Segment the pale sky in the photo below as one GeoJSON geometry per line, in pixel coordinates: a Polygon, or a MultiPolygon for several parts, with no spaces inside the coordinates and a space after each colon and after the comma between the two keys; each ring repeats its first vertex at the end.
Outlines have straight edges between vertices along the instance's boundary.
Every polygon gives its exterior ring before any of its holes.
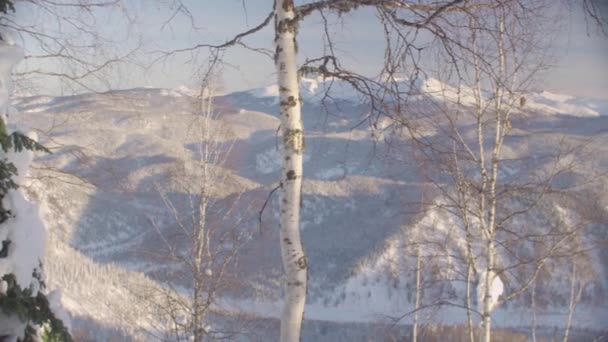
{"type": "MultiPolygon", "coordinates": [[[[128,28],[129,35],[126,46],[133,46],[137,40],[141,40],[144,51],[167,50],[182,48],[205,42],[218,43],[259,23],[271,10],[273,0],[245,0],[246,12],[242,0],[185,0],[198,28],[194,30],[187,16],[177,16],[166,26],[161,25],[171,15],[167,7],[150,0],[125,0],[123,9],[102,13],[96,24],[102,32],[112,37],[121,37],[128,28]],[[125,25],[125,14],[130,18],[131,24],[125,25]]],[[[575,95],[608,99],[608,37],[602,36],[592,29],[589,35],[583,17],[580,13],[575,13],[564,19],[563,31],[558,34],[559,38],[555,43],[555,55],[556,67],[546,75],[541,85],[543,89],[575,95]]],[[[373,11],[359,10],[354,14],[350,14],[341,22],[335,22],[331,28],[336,35],[336,46],[347,55],[344,63],[365,73],[374,73],[374,65],[378,65],[382,56],[381,28],[376,22],[373,11]]],[[[154,87],[172,88],[182,85],[195,86],[198,80],[194,71],[207,51],[203,50],[193,61],[191,54],[184,54],[145,70],[132,66],[124,67],[114,74],[114,86],[121,88],[149,86],[154,87]]],[[[237,47],[229,50],[224,57],[227,64],[222,73],[222,89],[227,92],[265,86],[275,82],[272,62],[268,57],[237,47]]],[[[313,16],[302,25],[299,32],[300,59],[317,56],[322,48],[322,35],[320,18],[313,16]]],[[[246,40],[249,45],[256,47],[272,48],[272,33],[269,27],[246,40]]],[[[153,58],[151,54],[139,54],[139,62],[147,63],[153,58]]],[[[18,19],[26,14],[17,8],[18,19]]],[[[56,93],[58,89],[49,89],[44,92],[56,93]]]]}

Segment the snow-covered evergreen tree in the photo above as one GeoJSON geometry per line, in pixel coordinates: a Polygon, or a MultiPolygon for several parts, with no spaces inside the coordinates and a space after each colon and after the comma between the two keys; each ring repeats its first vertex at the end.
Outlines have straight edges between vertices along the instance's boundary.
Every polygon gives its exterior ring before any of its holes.
{"type": "MultiPolygon", "coordinates": [[[[67,327],[59,317],[66,317],[59,305],[60,296],[57,291],[46,296],[41,265],[41,261],[44,255],[45,239],[45,226],[40,217],[37,206],[27,200],[18,188],[23,181],[33,157],[33,151],[46,149],[37,143],[34,136],[21,133],[8,125],[9,119],[14,110],[9,104],[9,95],[11,91],[11,70],[24,56],[23,50],[15,44],[8,34],[0,32],[0,192],[0,340],[5,341],[33,340],[54,341],[71,341],[67,327]]],[[[6,11],[7,7],[3,4],[0,10],[6,11]]]]}

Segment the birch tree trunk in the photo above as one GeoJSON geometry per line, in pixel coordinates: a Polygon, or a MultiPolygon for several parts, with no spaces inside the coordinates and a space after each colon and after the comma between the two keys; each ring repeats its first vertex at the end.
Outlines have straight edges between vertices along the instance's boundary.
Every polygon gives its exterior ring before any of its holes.
{"type": "MultiPolygon", "coordinates": [[[[482,341],[487,342],[491,342],[491,323],[492,301],[492,290],[494,274],[492,270],[493,266],[487,266],[486,268],[485,275],[482,280],[485,282],[483,299],[482,324],[483,328],[482,333],[483,334],[482,341]]],[[[488,240],[487,253],[487,259],[488,265],[493,265],[494,261],[493,248],[494,250],[493,240],[488,240]]]]}
{"type": "Polygon", "coordinates": [[[421,264],[420,245],[416,245],[416,284],[415,305],[415,309],[413,326],[412,333],[412,342],[417,342],[418,334],[418,323],[419,313],[421,298],[421,290],[422,292],[421,283],[421,264]]]}
{"type": "Polygon", "coordinates": [[[572,261],[571,268],[570,280],[571,278],[570,291],[568,313],[563,341],[564,342],[568,342],[571,329],[573,317],[577,306],[581,299],[583,290],[584,290],[583,278],[577,278],[578,274],[577,273],[576,261],[573,257],[572,261]]]}
{"type": "Polygon", "coordinates": [[[469,342],[475,342],[474,329],[471,311],[472,306],[471,303],[471,284],[473,276],[472,264],[470,260],[468,262],[466,282],[466,293],[465,304],[467,311],[467,329],[469,340],[469,342]]]}
{"type": "MultiPolygon", "coordinates": [[[[488,222],[486,211],[487,210],[486,201],[487,188],[492,184],[486,164],[486,159],[484,125],[484,101],[482,97],[481,81],[482,69],[478,54],[477,32],[471,28],[473,59],[473,63],[475,74],[474,99],[475,97],[475,110],[478,150],[478,165],[481,178],[478,205],[478,215],[481,231],[486,244],[486,262],[485,271],[479,282],[484,284],[482,294],[478,294],[478,299],[481,298],[481,313],[482,317],[481,322],[482,328],[480,332],[480,340],[486,342],[490,342],[491,324],[490,291],[493,262],[493,231],[491,222],[488,222]]],[[[471,19],[469,26],[474,28],[474,21],[471,19]]]]}
{"type": "Polygon", "coordinates": [[[570,329],[575,306],[574,303],[576,283],[576,265],[574,261],[572,261],[570,278],[571,282],[570,286],[569,307],[565,330],[562,342],[567,342],[569,338],[570,329]]]}
{"type": "Polygon", "coordinates": [[[536,309],[536,286],[537,286],[536,282],[535,282],[532,287],[531,294],[531,299],[532,319],[532,324],[531,328],[532,338],[532,342],[537,342],[536,333],[537,320],[536,309]]]}
{"type": "Polygon", "coordinates": [[[294,20],[295,12],[293,0],[275,0],[275,40],[276,44],[275,65],[278,76],[279,95],[281,116],[282,142],[282,155],[283,159],[281,179],[280,228],[280,238],[282,258],[284,270],[286,276],[284,288],[285,294],[285,303],[281,318],[280,341],[285,342],[296,342],[300,340],[301,329],[304,313],[307,285],[307,262],[299,231],[303,166],[303,128],[301,116],[301,102],[299,94],[299,86],[296,61],[296,24],[294,20]]]}
{"type": "MultiPolygon", "coordinates": [[[[497,31],[496,40],[499,65],[497,73],[498,78],[494,81],[493,97],[495,116],[493,146],[491,154],[490,166],[491,172],[488,182],[488,193],[487,198],[489,202],[488,208],[486,257],[485,290],[482,315],[483,317],[483,342],[491,342],[491,314],[495,304],[492,299],[493,294],[494,278],[498,276],[495,274],[496,258],[496,231],[497,201],[496,190],[498,182],[499,173],[498,172],[500,160],[499,158],[505,133],[504,127],[504,123],[508,118],[508,112],[505,111],[503,100],[505,93],[505,83],[508,78],[506,74],[506,53],[504,40],[505,38],[505,14],[503,6],[499,6],[497,17],[497,31]]],[[[480,89],[480,84],[478,83],[478,89],[480,89]]],[[[483,139],[481,143],[483,146],[483,139]]]]}

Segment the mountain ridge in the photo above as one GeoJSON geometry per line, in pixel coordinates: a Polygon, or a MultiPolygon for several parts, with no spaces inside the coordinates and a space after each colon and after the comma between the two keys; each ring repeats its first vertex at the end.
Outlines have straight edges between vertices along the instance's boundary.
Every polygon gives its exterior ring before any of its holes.
{"type": "MultiPolygon", "coordinates": [[[[157,248],[158,233],[149,222],[170,226],[156,184],[169,178],[182,163],[194,161],[188,146],[197,140],[185,133],[196,114],[192,107],[195,100],[183,88],[181,93],[160,89],[139,88],[103,94],[88,94],[57,98],[37,96],[17,99],[17,122],[49,133],[41,141],[54,148],[54,154],[37,157],[39,167],[32,177],[31,194],[50,208],[45,213],[55,254],[47,260],[53,269],[66,260],[60,250],[73,250],[97,265],[114,265],[139,274],[150,270],[151,261],[142,260],[138,251],[157,248]],[[79,185],[64,183],[66,179],[79,185]]],[[[397,141],[405,147],[396,154],[394,148],[379,141],[364,127],[352,129],[352,124],[367,114],[366,104],[346,93],[344,98],[337,96],[341,109],[330,118],[324,117],[321,104],[305,98],[305,119],[314,121],[307,123],[302,231],[305,246],[309,254],[311,278],[309,311],[312,318],[321,319],[358,310],[358,321],[372,321],[381,316],[396,316],[411,309],[411,256],[399,255],[414,231],[427,231],[436,225],[443,227],[427,238],[443,239],[450,234],[449,219],[410,208],[420,202],[423,190],[429,187],[422,176],[426,171],[415,163],[415,153],[407,138],[397,141]]],[[[247,260],[242,260],[242,278],[264,293],[258,297],[249,290],[232,295],[243,304],[240,309],[262,316],[276,316],[274,309],[255,309],[256,303],[246,304],[251,300],[272,308],[280,298],[281,269],[276,231],[278,213],[276,198],[272,198],[262,217],[261,235],[257,226],[257,214],[278,176],[276,132],[279,124],[275,92],[256,90],[217,96],[218,126],[227,125],[231,132],[225,143],[235,143],[226,165],[217,169],[228,186],[217,202],[219,207],[235,205],[248,215],[247,230],[253,240],[244,251],[247,260]]],[[[507,143],[513,157],[538,149],[551,149],[551,143],[563,133],[572,143],[581,137],[593,140],[594,148],[608,153],[607,101],[588,104],[577,98],[542,93],[529,96],[526,107],[545,113],[514,122],[513,136],[507,143]]],[[[594,306],[584,305],[585,317],[577,320],[577,326],[605,329],[594,306]]],[[[80,290],[78,297],[70,297],[68,280],[51,277],[50,287],[65,287],[66,304],[77,302],[94,303],[80,290]]],[[[595,266],[600,274],[598,298],[605,298],[607,257],[596,256],[595,266]]],[[[496,313],[497,326],[509,326],[509,318],[519,312],[510,307],[496,313]]],[[[457,324],[455,310],[446,310],[439,321],[457,324]]],[[[514,162],[508,166],[515,177],[526,170],[526,165],[514,162]]],[[[320,94],[321,85],[304,82],[311,94],[320,94]]],[[[445,283],[446,292],[460,293],[463,288],[445,283]]],[[[597,163],[608,166],[607,153],[599,153],[597,163]]],[[[118,322],[93,313],[92,317],[103,322],[118,322]]],[[[558,324],[555,317],[547,314],[546,324],[558,324]]],[[[83,311],[73,307],[74,314],[83,311]]]]}

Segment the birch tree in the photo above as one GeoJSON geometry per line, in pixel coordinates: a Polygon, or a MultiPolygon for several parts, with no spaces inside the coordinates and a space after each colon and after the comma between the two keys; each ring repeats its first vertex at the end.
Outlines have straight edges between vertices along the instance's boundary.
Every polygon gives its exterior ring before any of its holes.
{"type": "MultiPolygon", "coordinates": [[[[562,196],[569,192],[555,181],[565,173],[582,173],[582,149],[557,140],[548,150],[529,150],[530,156],[517,155],[507,144],[514,142],[510,138],[530,118],[536,113],[525,106],[527,93],[538,72],[544,68],[545,52],[539,32],[547,32],[549,3],[536,2],[534,6],[515,1],[505,1],[462,15],[461,22],[469,22],[466,26],[455,26],[444,29],[460,31],[447,33],[451,38],[445,40],[443,65],[437,68],[437,77],[445,82],[454,81],[455,87],[439,82],[440,87],[433,90],[429,100],[440,114],[428,113],[419,120],[419,126],[430,128],[439,134],[430,137],[422,132],[408,132],[414,139],[423,156],[436,167],[436,173],[427,176],[438,191],[443,202],[433,203],[435,207],[457,218],[464,243],[460,246],[466,283],[464,307],[467,311],[468,340],[475,341],[472,312],[479,312],[481,328],[480,341],[490,341],[492,336],[492,313],[496,308],[528,291],[544,267],[553,260],[592,248],[592,244],[574,243],[584,235],[584,222],[568,223],[560,209],[562,196]],[[477,311],[472,307],[471,289],[477,283],[477,311]],[[509,175],[513,168],[519,168],[517,176],[509,175]],[[524,217],[535,222],[523,223],[524,217]]],[[[533,133],[528,133],[528,139],[538,139],[533,133]]]]}
{"type": "MultiPolygon", "coordinates": [[[[327,41],[331,54],[311,59],[298,67],[296,43],[299,23],[314,13],[340,15],[362,7],[371,7],[377,9],[384,19],[395,25],[408,29],[417,30],[432,26],[442,13],[467,10],[464,0],[443,1],[438,3],[414,4],[407,1],[366,0],[362,1],[346,0],[318,1],[296,6],[292,0],[275,0],[272,13],[260,24],[219,45],[199,44],[191,48],[168,52],[165,56],[180,52],[206,48],[213,50],[222,49],[241,43],[244,38],[261,30],[274,18],[275,46],[274,62],[278,78],[282,141],[281,148],[282,167],[280,187],[280,238],[283,266],[285,273],[284,289],[285,293],[285,304],[281,318],[281,341],[299,341],[306,302],[307,276],[307,260],[300,236],[300,219],[301,193],[303,170],[304,134],[301,115],[301,100],[299,92],[299,74],[315,74],[328,78],[343,79],[350,83],[354,89],[369,97],[373,107],[377,112],[379,108],[374,105],[376,97],[373,88],[377,86],[386,90],[380,81],[363,76],[353,71],[342,68],[339,59],[334,53],[329,35],[327,41]],[[402,19],[397,15],[401,11],[410,12],[411,20],[402,19]]],[[[440,35],[434,30],[429,28],[430,33],[440,35]]],[[[404,56],[396,54],[394,58],[399,59],[404,56]]]]}
{"type": "MultiPolygon", "coordinates": [[[[299,92],[298,75],[314,75],[326,78],[344,80],[367,99],[370,105],[369,123],[372,128],[382,114],[411,129],[409,118],[402,116],[409,93],[398,85],[398,76],[409,76],[413,85],[421,71],[420,53],[429,42],[421,43],[416,38],[423,33],[431,38],[432,44],[441,48],[441,53],[456,61],[455,49],[471,52],[470,42],[459,41],[454,29],[466,18],[500,14],[498,9],[508,6],[516,7],[523,4],[515,0],[501,1],[475,1],[455,0],[447,1],[365,0],[337,0],[311,1],[298,5],[292,0],[275,0],[273,8],[265,19],[255,26],[238,34],[221,44],[201,44],[162,53],[162,58],[178,53],[197,51],[201,49],[221,50],[237,45],[246,46],[243,40],[268,26],[274,18],[275,49],[274,62],[278,80],[281,123],[281,160],[282,166],[280,178],[280,240],[285,278],[284,282],[285,304],[281,318],[281,341],[299,341],[306,300],[307,276],[307,262],[299,231],[302,180],[303,174],[302,156],[305,144],[301,113],[302,102],[299,92]],[[371,8],[377,12],[378,23],[383,27],[384,35],[377,38],[385,40],[385,60],[377,77],[371,77],[343,66],[338,51],[334,49],[332,36],[327,28],[328,16],[339,17],[363,8],[371,8]],[[304,63],[298,63],[297,42],[299,24],[314,14],[319,14],[324,23],[324,46],[326,53],[314,58],[308,58],[304,63]]],[[[512,93],[505,89],[504,78],[496,77],[494,83],[497,97],[493,101],[497,115],[495,136],[497,145],[491,155],[495,157],[500,151],[503,127],[508,122],[508,108],[516,101],[512,93]]],[[[484,189],[489,189],[488,198],[494,201],[496,188],[494,180],[498,170],[495,158],[488,157],[488,163],[481,162],[484,180],[484,189]]],[[[490,237],[494,234],[493,230],[497,225],[495,214],[491,208],[489,216],[484,216],[485,232],[490,237]]],[[[487,239],[487,259],[490,271],[495,263],[493,239],[487,239]]],[[[487,303],[486,326],[490,330],[489,301],[487,303]]],[[[504,36],[500,38],[493,37],[504,50],[504,36]]],[[[484,32],[496,32],[496,27],[478,29],[484,32]]],[[[485,283],[492,282],[492,272],[487,272],[485,283]]],[[[497,72],[502,76],[513,76],[505,69],[497,72]]],[[[467,271],[472,278],[472,266],[467,271]]],[[[472,53],[479,57],[482,53],[472,53]]],[[[485,102],[481,110],[485,111],[485,102]]],[[[484,203],[483,212],[487,209],[484,203]]]]}
{"type": "MultiPolygon", "coordinates": [[[[335,56],[326,56],[314,62],[323,62],[322,67],[309,63],[298,69],[296,61],[296,45],[298,22],[314,11],[332,10],[338,13],[346,12],[361,6],[375,6],[385,11],[389,8],[409,8],[416,5],[407,4],[396,1],[338,1],[316,2],[296,8],[292,0],[276,0],[275,5],[275,39],[276,43],[275,68],[278,76],[282,137],[282,154],[283,162],[281,182],[280,237],[284,270],[286,274],[285,287],[285,305],[281,320],[281,341],[299,341],[306,299],[307,273],[307,263],[299,232],[302,177],[302,155],[304,147],[304,140],[301,113],[301,101],[299,90],[298,71],[305,73],[317,73],[324,77],[347,78],[356,89],[364,89],[357,85],[357,80],[367,83],[363,77],[354,76],[350,73],[339,69],[339,65],[335,56]],[[335,68],[332,72],[326,67],[330,59],[335,68]]],[[[426,13],[431,12],[433,17],[463,1],[452,1],[441,5],[427,6],[426,13]]],[[[432,20],[430,16],[421,23],[412,23],[411,26],[422,26],[432,20]]]]}
{"type": "Polygon", "coordinates": [[[299,69],[296,63],[296,45],[298,23],[315,11],[342,14],[361,7],[371,6],[384,14],[385,18],[402,27],[420,29],[433,25],[433,20],[445,12],[466,10],[459,0],[424,5],[420,5],[399,1],[324,1],[314,2],[296,7],[292,0],[276,0],[275,5],[275,38],[276,42],[275,67],[277,71],[281,111],[283,171],[281,177],[281,238],[283,263],[286,274],[285,297],[285,306],[281,321],[281,341],[299,341],[306,297],[307,269],[306,257],[299,237],[299,212],[302,178],[303,127],[301,118],[298,73],[309,74],[317,74],[321,76],[346,80],[357,90],[370,97],[370,102],[375,103],[372,88],[375,84],[386,90],[381,83],[342,68],[331,44],[331,37],[327,36],[330,54],[306,62],[299,69]],[[400,9],[410,11],[417,20],[411,21],[398,18],[397,13],[400,9]]]}
{"type": "Polygon", "coordinates": [[[281,146],[283,159],[281,179],[280,240],[284,271],[286,278],[284,287],[285,295],[285,302],[281,320],[280,341],[299,341],[306,299],[307,283],[307,261],[300,235],[300,213],[302,193],[304,139],[301,112],[301,101],[299,91],[298,68],[296,62],[296,37],[297,23],[294,19],[296,14],[293,0],[277,0],[275,4],[275,42],[276,46],[275,61],[275,66],[278,76],[279,96],[281,116],[282,142],[281,146]]]}
{"type": "Polygon", "coordinates": [[[234,273],[239,253],[251,236],[242,225],[247,216],[240,200],[241,189],[235,190],[232,186],[231,174],[224,169],[226,161],[230,155],[234,141],[228,128],[220,117],[220,111],[214,105],[217,80],[217,63],[220,57],[216,56],[203,76],[198,95],[190,99],[192,110],[182,117],[184,133],[182,157],[171,170],[169,178],[155,184],[170,220],[159,220],[150,218],[150,222],[158,234],[161,246],[145,255],[161,265],[159,272],[151,272],[165,287],[144,290],[142,300],[151,305],[167,324],[159,328],[170,340],[183,341],[210,341],[231,338],[239,329],[225,329],[222,325],[210,320],[213,313],[221,310],[217,298],[235,287],[234,273]]]}

